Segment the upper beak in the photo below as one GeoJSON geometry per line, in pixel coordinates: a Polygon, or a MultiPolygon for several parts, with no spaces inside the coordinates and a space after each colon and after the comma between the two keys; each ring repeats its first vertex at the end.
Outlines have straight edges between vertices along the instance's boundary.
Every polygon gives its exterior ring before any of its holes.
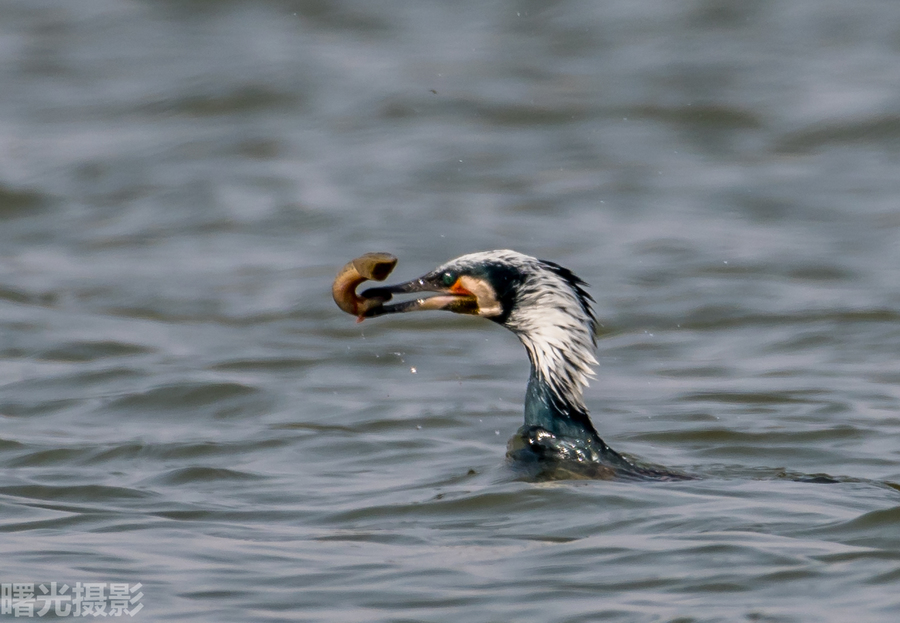
{"type": "Polygon", "coordinates": [[[456,313],[471,314],[478,314],[478,305],[476,296],[470,292],[455,286],[447,287],[442,284],[439,276],[430,274],[407,282],[391,286],[378,287],[365,290],[360,294],[364,298],[380,298],[386,301],[390,300],[394,294],[401,294],[427,292],[435,292],[440,294],[430,297],[422,297],[398,303],[377,305],[363,314],[364,317],[374,317],[386,314],[425,310],[448,310],[456,313]]]}

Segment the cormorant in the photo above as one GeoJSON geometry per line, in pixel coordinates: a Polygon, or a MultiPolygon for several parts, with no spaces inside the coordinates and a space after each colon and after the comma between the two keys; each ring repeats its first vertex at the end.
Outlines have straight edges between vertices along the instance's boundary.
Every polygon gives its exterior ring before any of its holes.
{"type": "MultiPolygon", "coordinates": [[[[511,330],[524,345],[532,365],[525,398],[525,422],[508,444],[507,456],[517,465],[545,478],[624,478],[684,479],[690,476],[635,462],[611,449],[601,438],[592,424],[582,395],[597,362],[595,356],[597,321],[592,307],[593,299],[584,288],[588,285],[564,266],[509,250],[496,250],[463,255],[416,279],[398,285],[370,288],[359,297],[352,292],[355,285],[366,278],[350,270],[357,280],[348,282],[350,304],[341,306],[346,310],[357,309],[360,319],[419,310],[442,310],[481,316],[511,330]],[[388,304],[394,294],[437,292],[436,296],[388,304]]],[[[367,278],[384,279],[393,267],[393,263],[376,276],[367,278]]],[[[395,263],[396,259],[386,254],[371,254],[374,258],[387,257],[395,263]]],[[[341,305],[337,279],[335,298],[341,305]]]]}

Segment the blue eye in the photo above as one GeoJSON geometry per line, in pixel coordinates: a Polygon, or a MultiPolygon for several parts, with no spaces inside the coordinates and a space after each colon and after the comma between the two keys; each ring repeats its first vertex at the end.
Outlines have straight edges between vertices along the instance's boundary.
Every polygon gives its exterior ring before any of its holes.
{"type": "Polygon", "coordinates": [[[456,275],[451,272],[445,272],[442,277],[443,284],[447,287],[452,286],[456,281],[456,275]]]}

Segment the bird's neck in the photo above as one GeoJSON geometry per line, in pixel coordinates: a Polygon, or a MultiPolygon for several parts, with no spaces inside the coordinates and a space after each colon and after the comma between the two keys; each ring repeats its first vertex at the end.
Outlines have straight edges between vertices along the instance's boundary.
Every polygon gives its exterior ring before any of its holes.
{"type": "Polygon", "coordinates": [[[582,283],[577,277],[557,266],[543,261],[541,270],[520,288],[516,305],[504,323],[506,327],[513,331],[524,345],[531,363],[531,372],[525,400],[525,427],[541,427],[554,435],[576,439],[599,439],[589,417],[583,399],[583,391],[593,374],[593,367],[598,363],[594,357],[596,323],[590,304],[590,298],[581,287],[582,283]]]}
{"type": "MultiPolygon", "coordinates": [[[[584,382],[580,369],[568,369],[564,366],[556,369],[546,367],[548,352],[538,351],[524,339],[531,363],[531,370],[525,398],[525,426],[542,428],[559,437],[566,437],[576,440],[586,440],[600,439],[590,420],[583,398],[582,390],[584,382]]],[[[563,362],[567,361],[565,357],[560,356],[557,360],[563,362]]]]}

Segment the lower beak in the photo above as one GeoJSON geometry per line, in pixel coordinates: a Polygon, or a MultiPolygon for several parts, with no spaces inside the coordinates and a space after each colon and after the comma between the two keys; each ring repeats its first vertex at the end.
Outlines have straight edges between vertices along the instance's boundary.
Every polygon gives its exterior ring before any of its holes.
{"type": "Polygon", "coordinates": [[[378,305],[364,312],[363,317],[375,317],[386,314],[430,310],[445,310],[465,314],[478,314],[478,304],[475,295],[468,292],[454,292],[440,284],[436,280],[426,276],[405,283],[389,286],[368,289],[361,293],[362,298],[379,298],[388,302],[394,294],[404,294],[426,292],[435,292],[439,295],[425,298],[418,298],[398,303],[378,305]]]}

